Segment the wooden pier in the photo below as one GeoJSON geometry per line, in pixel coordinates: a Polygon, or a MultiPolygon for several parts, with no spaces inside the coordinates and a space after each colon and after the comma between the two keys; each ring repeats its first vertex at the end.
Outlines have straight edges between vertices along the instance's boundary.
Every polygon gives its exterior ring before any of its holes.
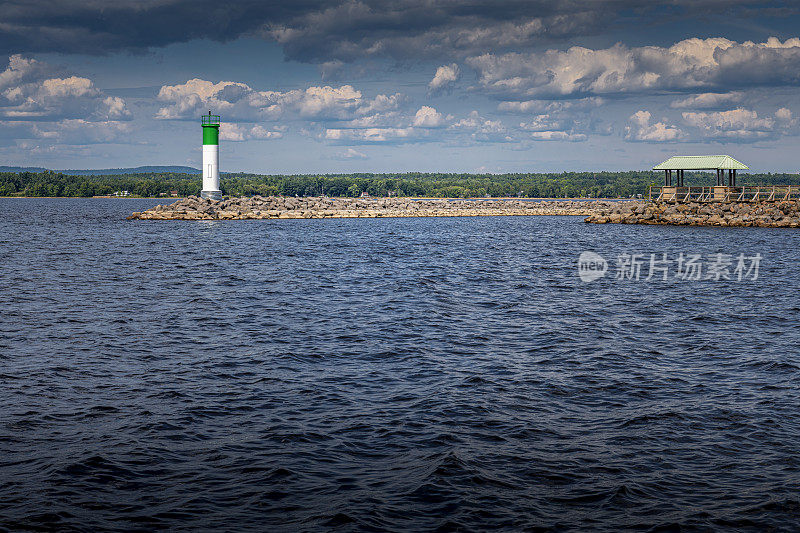
{"type": "Polygon", "coordinates": [[[778,186],[710,186],[706,187],[666,186],[653,186],[649,187],[648,197],[650,201],[678,203],[695,202],[748,202],[773,201],[800,200],[800,186],[790,185],[778,186]]]}

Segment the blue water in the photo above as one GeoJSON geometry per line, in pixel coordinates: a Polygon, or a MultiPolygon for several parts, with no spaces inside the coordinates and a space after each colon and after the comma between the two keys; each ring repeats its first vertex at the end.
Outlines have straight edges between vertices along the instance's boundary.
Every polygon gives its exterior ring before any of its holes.
{"type": "Polygon", "coordinates": [[[578,217],[531,217],[190,222],[125,221],[123,217],[158,203],[151,200],[1,199],[0,216],[0,528],[47,530],[301,531],[422,530],[673,530],[796,531],[800,518],[800,376],[798,304],[800,231],[786,229],[587,225],[578,217]],[[618,253],[762,254],[757,280],[616,280],[613,274],[587,284],[577,278],[577,257],[584,250],[596,250],[613,264],[618,253]]]}

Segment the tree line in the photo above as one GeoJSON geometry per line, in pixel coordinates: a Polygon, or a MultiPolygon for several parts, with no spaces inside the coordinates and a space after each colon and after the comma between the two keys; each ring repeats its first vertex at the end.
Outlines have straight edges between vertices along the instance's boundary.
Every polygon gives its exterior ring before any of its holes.
{"type": "MultiPolygon", "coordinates": [[[[358,197],[365,192],[371,196],[436,197],[587,197],[624,198],[647,193],[649,186],[663,184],[663,174],[649,171],[626,171],[618,172],[509,173],[505,174],[429,173],[377,173],[274,175],[239,173],[222,175],[221,183],[223,194],[231,196],[250,196],[257,195],[358,197]]],[[[198,174],[161,173],[124,174],[120,175],[78,176],[48,171],[38,172],[0,173],[0,196],[77,197],[104,196],[127,190],[131,196],[143,197],[200,195],[203,181],[198,174]]],[[[768,173],[764,174],[741,174],[737,176],[737,185],[770,185],[787,184],[800,185],[800,174],[768,173]]],[[[715,178],[707,173],[686,173],[686,185],[712,185],[715,178]]]]}

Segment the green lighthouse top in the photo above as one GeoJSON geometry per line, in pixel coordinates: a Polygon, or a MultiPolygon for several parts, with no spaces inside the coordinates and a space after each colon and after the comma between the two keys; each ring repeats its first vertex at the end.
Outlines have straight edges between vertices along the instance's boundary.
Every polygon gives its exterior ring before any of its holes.
{"type": "Polygon", "coordinates": [[[210,111],[208,115],[203,115],[201,121],[202,121],[203,141],[203,145],[218,145],[219,141],[220,115],[212,115],[210,111]]]}
{"type": "Polygon", "coordinates": [[[201,119],[203,126],[219,127],[220,123],[220,115],[212,115],[210,111],[209,111],[208,115],[203,115],[201,119]]]}

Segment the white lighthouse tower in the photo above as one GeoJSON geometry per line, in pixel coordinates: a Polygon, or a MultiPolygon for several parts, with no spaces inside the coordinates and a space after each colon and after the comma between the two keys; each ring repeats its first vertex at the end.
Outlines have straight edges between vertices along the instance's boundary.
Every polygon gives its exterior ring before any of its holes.
{"type": "Polygon", "coordinates": [[[222,195],[219,185],[219,137],[220,115],[213,115],[209,111],[208,115],[202,116],[203,142],[203,160],[202,165],[203,187],[201,194],[201,198],[209,198],[215,200],[222,200],[222,195]]]}

